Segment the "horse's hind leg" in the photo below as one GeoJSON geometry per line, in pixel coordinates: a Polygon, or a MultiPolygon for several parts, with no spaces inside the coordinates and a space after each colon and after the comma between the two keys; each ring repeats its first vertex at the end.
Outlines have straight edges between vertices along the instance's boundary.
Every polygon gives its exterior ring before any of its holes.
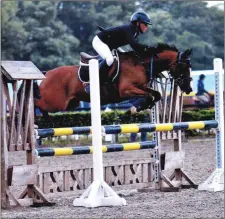
{"type": "Polygon", "coordinates": [[[121,84],[119,88],[119,93],[121,98],[138,97],[147,97],[149,94],[149,92],[142,88],[139,88],[132,85],[122,84],[121,84]]]}
{"type": "Polygon", "coordinates": [[[40,109],[41,112],[45,120],[46,121],[50,122],[52,128],[54,128],[54,124],[53,121],[49,115],[50,114],[46,111],[40,109]]]}
{"type": "Polygon", "coordinates": [[[68,111],[72,110],[72,111],[80,105],[80,101],[79,101],[75,98],[74,98],[71,100],[70,101],[67,106],[66,110],[68,111]]]}
{"type": "Polygon", "coordinates": [[[34,104],[35,108],[39,108],[42,114],[45,121],[50,122],[51,126],[54,127],[54,124],[50,116],[49,115],[48,111],[47,110],[45,102],[44,103],[43,99],[34,99],[34,104]]]}

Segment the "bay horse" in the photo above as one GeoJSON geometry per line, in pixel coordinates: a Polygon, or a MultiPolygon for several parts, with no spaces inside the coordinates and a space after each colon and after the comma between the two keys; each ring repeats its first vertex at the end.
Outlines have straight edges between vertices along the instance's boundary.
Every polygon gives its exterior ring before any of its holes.
{"type": "MultiPolygon", "coordinates": [[[[181,52],[173,45],[163,44],[157,44],[141,54],[134,51],[124,52],[118,52],[120,66],[119,70],[119,74],[116,80],[100,87],[101,93],[101,105],[113,103],[118,103],[125,100],[136,97],[146,97],[146,107],[152,107],[161,97],[160,93],[151,89],[148,85],[152,81],[158,77],[161,72],[167,70],[170,76],[175,79],[175,83],[180,87],[182,92],[189,94],[192,90],[190,83],[191,79],[190,74],[190,69],[191,65],[190,61],[191,49],[181,52]]],[[[69,110],[79,107],[80,101],[90,102],[90,95],[85,91],[83,83],[79,79],[78,71],[80,66],[78,65],[73,65],[71,66],[61,66],[49,71],[45,74],[46,78],[42,80],[39,87],[36,86],[36,90],[34,95],[34,106],[39,108],[43,115],[48,112],[55,112],[69,110]],[[35,99],[35,94],[38,90],[40,97],[35,99]]],[[[111,72],[115,70],[115,63],[109,71],[111,72]]]]}

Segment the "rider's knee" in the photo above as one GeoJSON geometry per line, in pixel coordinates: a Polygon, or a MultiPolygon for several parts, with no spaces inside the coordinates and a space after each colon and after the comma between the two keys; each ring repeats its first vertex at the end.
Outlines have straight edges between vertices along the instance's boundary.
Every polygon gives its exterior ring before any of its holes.
{"type": "Polygon", "coordinates": [[[113,56],[109,56],[106,58],[106,62],[108,66],[111,66],[114,61],[114,60],[113,56]]]}

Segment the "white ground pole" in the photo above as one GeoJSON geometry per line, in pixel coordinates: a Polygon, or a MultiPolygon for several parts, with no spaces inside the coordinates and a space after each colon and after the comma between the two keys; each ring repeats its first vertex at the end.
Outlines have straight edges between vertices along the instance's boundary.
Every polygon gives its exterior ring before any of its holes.
{"type": "Polygon", "coordinates": [[[215,57],[213,64],[214,64],[215,80],[215,119],[216,119],[218,123],[218,127],[216,131],[216,169],[207,180],[203,183],[199,185],[198,190],[202,190],[215,191],[213,192],[219,191],[223,191],[224,189],[224,142],[224,109],[223,92],[224,94],[223,85],[223,74],[222,59],[216,58],[215,57]]]}
{"type": "Polygon", "coordinates": [[[103,167],[102,144],[102,140],[101,117],[100,99],[99,78],[99,71],[98,62],[95,58],[89,61],[90,88],[91,106],[91,112],[92,134],[93,156],[93,160],[94,180],[84,193],[78,198],[73,201],[73,206],[93,207],[106,206],[119,206],[126,205],[126,201],[124,198],[120,198],[114,190],[104,181],[103,172],[103,167]]]}

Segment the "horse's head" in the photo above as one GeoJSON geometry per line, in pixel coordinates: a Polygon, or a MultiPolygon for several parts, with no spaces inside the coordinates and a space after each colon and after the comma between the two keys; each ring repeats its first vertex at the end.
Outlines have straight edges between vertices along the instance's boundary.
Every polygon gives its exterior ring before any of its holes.
{"type": "Polygon", "coordinates": [[[190,57],[192,50],[190,49],[188,49],[184,52],[177,52],[177,55],[176,60],[173,61],[170,66],[170,73],[173,78],[174,78],[175,82],[180,88],[181,90],[187,94],[190,94],[188,93],[192,92],[191,83],[192,79],[190,76],[191,72],[190,70],[191,66],[190,57]]]}
{"type": "Polygon", "coordinates": [[[179,52],[177,48],[173,45],[169,45],[164,43],[160,43],[153,47],[149,47],[149,50],[144,53],[143,55],[144,57],[148,57],[147,59],[147,63],[150,63],[150,67],[151,65],[151,57],[150,59],[148,58],[153,56],[151,55],[156,55],[158,56],[154,59],[155,61],[153,65],[153,76],[155,73],[155,77],[161,72],[165,70],[169,71],[170,77],[174,78],[175,82],[180,88],[181,90],[187,94],[188,94],[192,91],[191,84],[190,70],[191,66],[190,57],[192,50],[188,49],[184,52],[179,52]]]}

